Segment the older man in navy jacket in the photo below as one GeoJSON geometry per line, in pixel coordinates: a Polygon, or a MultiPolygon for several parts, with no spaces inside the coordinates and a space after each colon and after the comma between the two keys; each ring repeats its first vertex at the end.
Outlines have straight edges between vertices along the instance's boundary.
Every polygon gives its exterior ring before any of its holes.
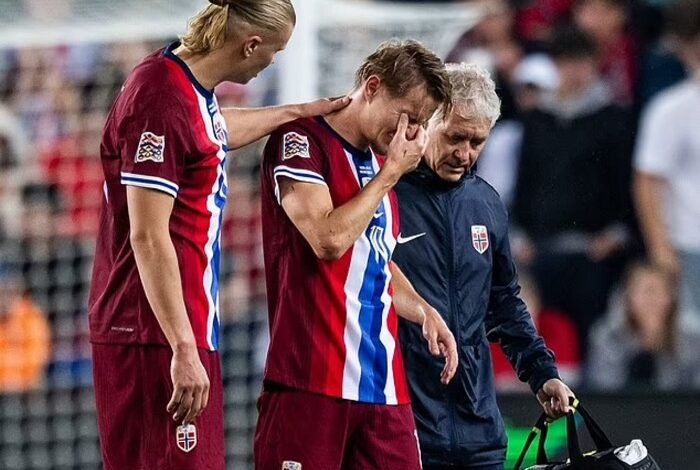
{"type": "Polygon", "coordinates": [[[516,271],[509,248],[507,212],[496,191],[472,171],[501,109],[493,82],[486,71],[474,65],[452,64],[448,67],[454,93],[452,110],[446,115],[436,115],[429,124],[430,142],[419,168],[403,178],[396,188],[400,205],[401,233],[393,259],[419,293],[442,314],[457,340],[460,361],[456,379],[446,386],[434,380],[442,371],[441,361],[425,350],[421,327],[405,322],[400,323],[400,333],[422,453],[424,468],[501,470],[505,462],[506,439],[503,422],[497,406],[488,340],[499,343],[523,382],[527,382],[548,414],[557,418],[568,411],[568,397],[573,393],[559,378],[553,355],[535,329],[529,312],[520,297],[516,271]]]}

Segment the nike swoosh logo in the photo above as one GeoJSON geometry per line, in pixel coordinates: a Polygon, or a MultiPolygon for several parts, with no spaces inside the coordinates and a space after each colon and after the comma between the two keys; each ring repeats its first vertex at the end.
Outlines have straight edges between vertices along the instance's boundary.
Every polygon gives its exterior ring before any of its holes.
{"type": "Polygon", "coordinates": [[[407,237],[403,237],[400,233],[397,239],[397,243],[400,244],[404,244],[419,238],[427,234],[425,232],[407,237]]]}
{"type": "Polygon", "coordinates": [[[382,212],[378,212],[373,215],[374,218],[377,219],[383,216],[385,214],[382,212]]]}

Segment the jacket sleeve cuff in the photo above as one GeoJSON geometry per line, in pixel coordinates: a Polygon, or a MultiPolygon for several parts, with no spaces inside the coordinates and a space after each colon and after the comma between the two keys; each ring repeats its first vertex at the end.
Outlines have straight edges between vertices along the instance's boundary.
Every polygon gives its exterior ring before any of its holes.
{"type": "Polygon", "coordinates": [[[558,371],[555,365],[551,364],[540,368],[534,372],[528,381],[528,384],[533,393],[536,394],[543,386],[548,380],[553,379],[560,379],[558,371]]]}

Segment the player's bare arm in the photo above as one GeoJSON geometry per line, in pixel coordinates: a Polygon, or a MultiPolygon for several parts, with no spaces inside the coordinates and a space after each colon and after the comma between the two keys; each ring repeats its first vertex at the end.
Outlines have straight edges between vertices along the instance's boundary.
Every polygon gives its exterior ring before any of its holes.
{"type": "Polygon", "coordinates": [[[392,262],[390,266],[392,274],[393,300],[397,315],[409,321],[422,325],[424,338],[427,340],[430,353],[437,356],[442,354],[446,360],[441,376],[441,382],[447,385],[456,372],[459,360],[455,339],[439,312],[420,296],[396,264],[392,262]]]}
{"type": "Polygon", "coordinates": [[[339,259],[368,227],[376,210],[382,199],[394,186],[403,174],[411,171],[418,165],[427,144],[427,136],[421,127],[412,140],[407,139],[408,116],[403,113],[400,118],[396,133],[391,143],[385,163],[377,175],[353,198],[342,206],[334,207],[328,188],[321,185],[296,181],[288,178],[280,178],[281,204],[285,212],[310,245],[320,259],[339,259]]]}
{"type": "Polygon", "coordinates": [[[167,412],[172,413],[174,421],[183,420],[184,424],[191,423],[207,405],[210,385],[208,377],[199,357],[193,332],[186,310],[182,291],[180,274],[176,252],[169,233],[169,221],[175,200],[165,193],[133,186],[127,186],[127,200],[130,224],[130,239],[140,277],[148,300],[162,330],[173,352],[173,358],[171,364],[171,377],[173,384],[173,394],[167,406],[167,412]]]}
{"type": "Polygon", "coordinates": [[[350,97],[339,97],[341,98],[320,99],[308,103],[257,108],[222,108],[222,114],[229,129],[236,129],[229,133],[228,144],[229,149],[236,149],[252,143],[269,134],[282,125],[300,118],[330,114],[343,108],[350,103],[350,97]]]}

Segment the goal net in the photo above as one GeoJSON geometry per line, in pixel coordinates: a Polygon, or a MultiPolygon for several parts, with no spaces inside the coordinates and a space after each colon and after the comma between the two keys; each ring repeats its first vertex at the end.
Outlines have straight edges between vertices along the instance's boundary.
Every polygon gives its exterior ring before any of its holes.
{"type": "MultiPolygon", "coordinates": [[[[0,298],[18,280],[39,314],[38,325],[21,341],[0,340],[0,375],[15,369],[31,377],[12,387],[0,381],[0,469],[101,469],[91,382],[90,348],[87,339],[87,299],[102,181],[98,150],[102,127],[113,100],[128,73],[142,56],[174,39],[184,29],[187,19],[207,2],[200,0],[0,0],[0,231],[0,298]]],[[[419,39],[444,56],[458,37],[478,20],[483,10],[469,3],[432,5],[346,0],[295,0],[300,20],[292,42],[276,64],[248,86],[223,85],[217,91],[223,104],[256,105],[292,102],[348,91],[356,65],[381,42],[392,37],[419,39]]],[[[221,351],[224,377],[227,460],[230,468],[252,468],[252,437],[256,419],[255,409],[266,348],[266,317],[257,171],[260,147],[254,145],[231,157],[229,167],[231,185],[223,235],[221,351]]],[[[2,321],[0,317],[0,338],[7,338],[2,321]]],[[[0,302],[0,310],[11,308],[0,302]]]]}

